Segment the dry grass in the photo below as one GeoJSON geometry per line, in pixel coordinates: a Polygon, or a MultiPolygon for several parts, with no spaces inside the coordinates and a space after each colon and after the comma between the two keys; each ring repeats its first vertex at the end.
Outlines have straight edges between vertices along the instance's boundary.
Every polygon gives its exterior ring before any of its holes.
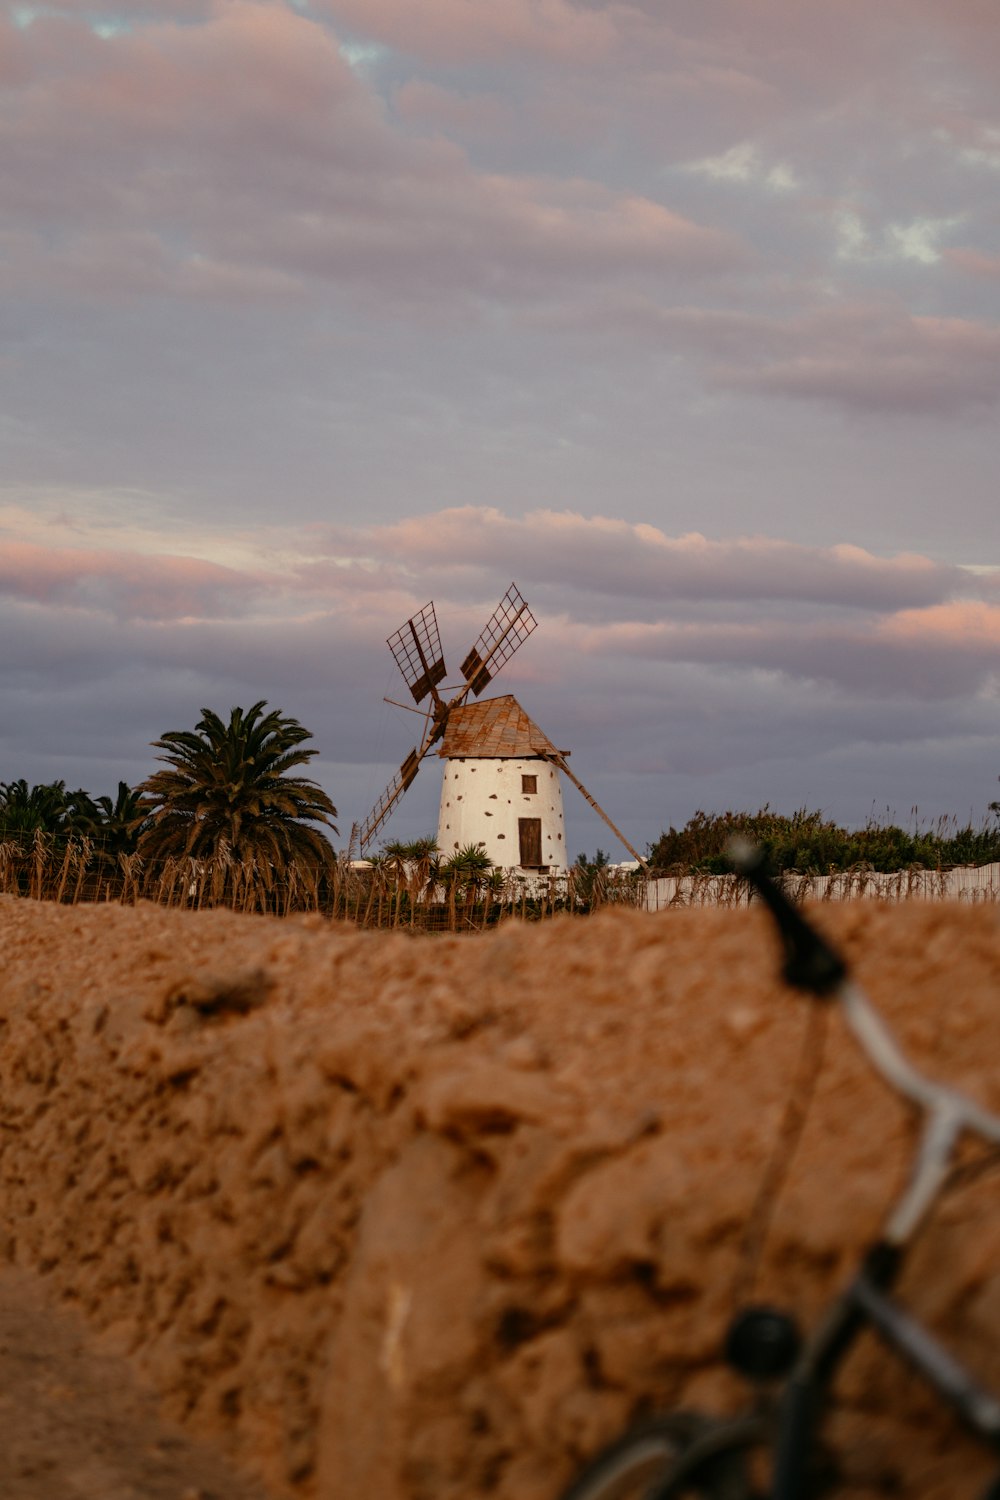
{"type": "Polygon", "coordinates": [[[0,840],[0,893],[66,904],[105,902],[130,905],[142,900],[181,909],[225,908],[240,912],[279,915],[314,912],[369,928],[403,928],[418,931],[479,931],[507,918],[535,919],[561,912],[585,912],[606,904],[645,905],[645,884],[619,872],[604,872],[583,893],[576,873],[560,879],[526,878],[518,875],[429,885],[426,878],[391,863],[358,870],[340,861],[328,871],[292,864],[279,874],[268,864],[239,860],[224,845],[214,859],[173,858],[153,863],[138,854],[112,854],[87,837],[65,840],[39,831],[29,838],[0,840]]]}

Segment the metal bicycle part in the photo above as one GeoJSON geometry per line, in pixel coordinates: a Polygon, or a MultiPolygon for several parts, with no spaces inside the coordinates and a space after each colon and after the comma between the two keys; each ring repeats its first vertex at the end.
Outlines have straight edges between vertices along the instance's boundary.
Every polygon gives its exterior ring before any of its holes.
{"type": "Polygon", "coordinates": [[[770,1485],[771,1425],[759,1416],[717,1419],[684,1412],[651,1420],[632,1429],[595,1456],[564,1494],[561,1500],[766,1500],[770,1485]]]}
{"type": "Polygon", "coordinates": [[[911,1240],[949,1179],[958,1140],[967,1130],[993,1145],[1000,1145],[1000,1119],[957,1089],[927,1077],[908,1060],[890,1028],[860,987],[850,978],[845,962],[786,895],[779,883],[765,872],[763,852],[737,839],[730,846],[730,856],[737,872],[745,877],[774,917],[785,952],[784,976],[789,983],[827,1001],[840,1004],[848,1026],[873,1068],[891,1089],[921,1112],[925,1123],[910,1180],[890,1214],[883,1237],[900,1248],[911,1240]]]}

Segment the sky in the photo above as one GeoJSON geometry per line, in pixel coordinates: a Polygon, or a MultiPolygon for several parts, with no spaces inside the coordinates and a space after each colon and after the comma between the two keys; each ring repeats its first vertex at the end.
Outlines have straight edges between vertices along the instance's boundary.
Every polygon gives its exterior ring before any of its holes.
{"type": "MultiPolygon", "coordinates": [[[[319,752],[309,769],[337,804],[342,846],[419,736],[420,720],[382,699],[406,697],[385,638],[433,599],[451,675],[513,579],[540,623],[500,676],[639,850],[699,810],[814,807],[842,823],[982,818],[1000,791],[1000,531],[996,493],[1000,391],[1000,33],[994,0],[230,0],[110,0],[99,6],[22,2],[0,10],[0,778],[63,781],[101,795],[151,774],[160,734],[262,699],[305,724],[319,752]]],[[[407,839],[435,831],[441,766],[429,759],[384,834],[407,839]]],[[[571,786],[565,789],[569,849],[626,854],[571,786]]]]}

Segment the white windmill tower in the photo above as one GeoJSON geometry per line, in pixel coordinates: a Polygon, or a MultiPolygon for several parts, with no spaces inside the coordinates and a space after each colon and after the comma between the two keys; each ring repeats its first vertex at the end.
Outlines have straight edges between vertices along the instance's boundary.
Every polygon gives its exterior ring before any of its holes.
{"type": "Polygon", "coordinates": [[[447,761],[444,772],[437,841],[444,855],[481,843],[494,866],[548,874],[565,872],[567,864],[561,785],[556,763],[569,752],[558,751],[512,696],[506,695],[456,707],[450,714],[438,754],[447,761]]]}
{"type": "Polygon", "coordinates": [[[568,868],[559,772],[572,781],[635,858],[645,863],[567,766],[568,751],[557,749],[510,694],[472,703],[482,692],[538,624],[513,583],[460,666],[463,682],[447,699],[438,691],[446,672],[433,601],[409,619],[387,642],[416,705],[430,697],[423,735],[361,826],[352,832],[363,854],[415,778],[422,761],[440,741],[439,755],[446,760],[437,837],[438,846],[446,858],[470,845],[481,844],[495,866],[553,875],[568,868]]]}

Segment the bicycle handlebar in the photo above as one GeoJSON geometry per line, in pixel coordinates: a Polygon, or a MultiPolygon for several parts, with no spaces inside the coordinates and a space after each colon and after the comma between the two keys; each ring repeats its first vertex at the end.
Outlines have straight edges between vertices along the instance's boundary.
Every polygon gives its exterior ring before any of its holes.
{"type": "Polygon", "coordinates": [[[732,840],[728,852],[736,872],[748,880],[775,919],[784,949],[783,976],[788,983],[822,998],[841,1002],[848,1024],[873,1067],[896,1092],[923,1111],[927,1119],[916,1162],[909,1183],[887,1224],[886,1238],[896,1244],[903,1244],[913,1233],[946,1180],[955,1146],[963,1130],[970,1129],[994,1145],[1000,1145],[1000,1118],[976,1104],[959,1091],[929,1079],[907,1060],[884,1020],[858,985],[849,978],[846,962],[813,927],[766,872],[763,851],[742,840],[732,840]]]}
{"type": "Polygon", "coordinates": [[[761,849],[743,840],[733,839],[727,852],[738,873],[748,880],[774,917],[784,948],[783,977],[791,986],[808,991],[820,998],[830,998],[846,978],[847,968],[843,959],[805,919],[780,888],[765,872],[765,856],[761,849]]]}

